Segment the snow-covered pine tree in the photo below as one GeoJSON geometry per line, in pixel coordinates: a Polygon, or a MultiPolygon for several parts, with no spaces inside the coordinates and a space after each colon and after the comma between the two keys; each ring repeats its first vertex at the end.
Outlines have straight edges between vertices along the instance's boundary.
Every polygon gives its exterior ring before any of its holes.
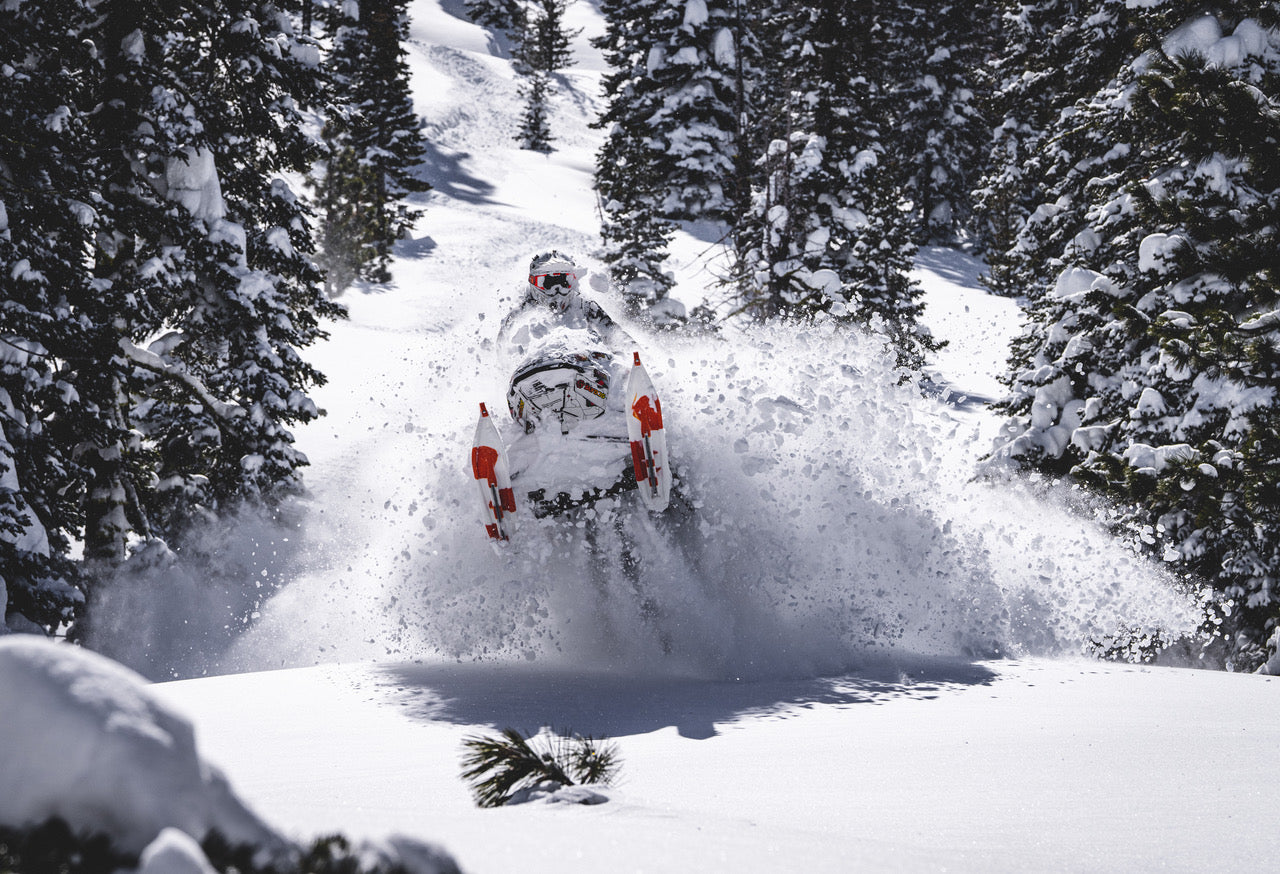
{"type": "Polygon", "coordinates": [[[609,269],[611,281],[619,288],[628,307],[633,313],[650,315],[661,324],[680,314],[667,310],[667,299],[674,280],[664,266],[675,225],[661,214],[658,205],[664,193],[646,172],[650,168],[641,143],[619,136],[607,138],[597,157],[597,188],[602,198],[602,219],[601,234],[605,247],[602,259],[609,269]]]}
{"type": "Polygon", "coordinates": [[[344,0],[329,18],[333,41],[331,61],[334,98],[339,107],[330,114],[323,133],[329,152],[317,182],[318,199],[332,211],[323,214],[321,236],[333,246],[325,251],[321,262],[335,273],[329,285],[340,290],[337,280],[353,274],[374,282],[387,282],[391,248],[408,232],[422,212],[407,205],[406,198],[431,187],[415,173],[425,154],[420,120],[414,112],[404,48],[407,31],[406,0],[379,2],[344,0]],[[353,199],[359,205],[352,211],[353,199]]]}
{"type": "Polygon", "coordinates": [[[761,7],[753,0],[647,0],[638,3],[604,2],[606,33],[597,43],[610,65],[604,88],[609,104],[597,125],[607,128],[607,137],[597,161],[597,183],[604,211],[605,261],[613,266],[614,278],[639,306],[657,304],[662,311],[670,283],[662,268],[674,221],[735,222],[750,201],[754,144],[759,139],[749,120],[751,94],[761,76],[753,33],[761,7]]]}
{"type": "Polygon", "coordinates": [[[86,102],[93,66],[90,47],[78,37],[92,13],[82,0],[52,0],[48,3],[0,6],[0,203],[0,411],[0,594],[4,603],[0,629],[53,633],[73,621],[85,601],[75,564],[67,557],[83,520],[84,474],[75,457],[75,447],[60,430],[76,400],[74,388],[64,379],[67,363],[54,357],[50,349],[85,348],[84,326],[64,307],[64,290],[85,282],[81,256],[89,247],[93,195],[78,157],[88,151],[86,123],[78,108],[86,102]]]}
{"type": "Polygon", "coordinates": [[[748,210],[757,178],[756,158],[764,153],[769,137],[767,120],[770,107],[778,105],[777,89],[782,87],[770,60],[766,58],[762,46],[771,30],[768,18],[769,0],[728,0],[729,13],[727,28],[718,32],[718,42],[722,47],[724,39],[731,39],[733,50],[733,111],[735,119],[732,175],[727,184],[729,213],[726,222],[731,228],[748,210]]]}
{"type": "Polygon", "coordinates": [[[907,3],[887,4],[880,12],[884,19],[885,57],[880,71],[868,70],[866,74],[888,87],[893,123],[886,133],[888,150],[902,158],[904,194],[912,204],[920,243],[955,244],[968,238],[973,209],[971,190],[985,158],[990,128],[984,114],[991,83],[983,62],[994,50],[997,16],[992,0],[977,2],[907,3]]]}
{"type": "Polygon", "coordinates": [[[356,92],[360,99],[356,105],[366,125],[358,129],[368,137],[358,135],[354,138],[356,147],[373,170],[377,200],[377,281],[389,279],[386,268],[394,242],[406,236],[423,211],[407,206],[406,197],[430,190],[431,186],[418,172],[426,153],[422,119],[416,114],[409,79],[406,43],[409,35],[408,0],[386,0],[374,5],[365,16],[365,27],[370,39],[369,65],[362,77],[364,88],[356,92]]]}
{"type": "Polygon", "coordinates": [[[824,312],[872,327],[888,335],[901,365],[917,368],[934,343],[918,322],[920,290],[908,279],[915,248],[902,210],[897,171],[883,145],[883,120],[877,86],[863,71],[875,68],[874,4],[863,0],[844,0],[777,10],[772,19],[786,102],[769,113],[780,124],[763,158],[764,180],[748,213],[737,227],[748,293],[742,304],[762,316],[805,317],[824,312]]]}
{"type": "MultiPolygon", "coordinates": [[[[0,144],[6,227],[0,255],[8,263],[0,329],[7,350],[0,374],[8,398],[6,436],[15,464],[4,477],[16,509],[33,509],[39,524],[13,530],[15,544],[47,542],[50,569],[67,563],[73,537],[81,541],[89,574],[121,563],[137,539],[181,543],[188,525],[247,497],[263,497],[294,482],[301,458],[285,425],[317,414],[305,391],[321,377],[300,358],[299,350],[320,336],[319,319],[339,312],[324,300],[308,258],[310,232],[304,210],[282,179],[306,165],[298,106],[319,85],[315,50],[297,41],[289,21],[271,3],[236,0],[214,9],[202,3],[101,0],[92,4],[62,1],[4,7],[5,63],[4,130],[23,134],[0,144]]],[[[79,595],[66,584],[25,616],[48,630],[64,624],[79,595]]]]}
{"type": "MultiPolygon", "coordinates": [[[[1040,200],[1005,253],[988,256],[1002,267],[1001,279],[1012,293],[1027,297],[1027,324],[1022,334],[1013,341],[1006,378],[1013,392],[1000,408],[1022,418],[1038,408],[1037,423],[1057,419],[1048,395],[1058,395],[1065,380],[1082,392],[1100,352],[1093,344],[1074,344],[1070,356],[1076,359],[1066,371],[1043,364],[1056,361],[1074,334],[1084,334],[1098,326],[1079,324],[1090,319],[1092,310],[1078,306],[1082,297],[1092,294],[1104,310],[1107,295],[1101,288],[1090,291],[1090,275],[1072,271],[1084,254],[1098,248],[1087,213],[1133,168],[1130,117],[1125,113],[1134,87],[1131,65],[1136,56],[1135,33],[1144,26],[1167,32],[1179,18],[1173,4],[1147,11],[1145,19],[1136,21],[1120,0],[1090,0],[1068,18],[1060,36],[1064,69],[1061,87],[1067,95],[1094,84],[1094,90],[1058,110],[1048,129],[1039,138],[1024,170],[1040,200]],[[1113,63],[1113,72],[1102,83],[1097,66],[1113,63]]],[[[1020,436],[1008,445],[1026,464],[1060,476],[1075,464],[1060,444],[1063,432],[1050,423],[1044,440],[1020,436]]]]}
{"type": "Polygon", "coordinates": [[[1021,346],[1010,411],[1015,414],[1000,453],[1042,470],[1072,475],[1122,500],[1121,521],[1166,560],[1214,585],[1232,606],[1222,612],[1232,667],[1251,670],[1275,648],[1280,609],[1275,582],[1280,569],[1280,498],[1275,403],[1280,380],[1280,265],[1276,260],[1280,194],[1280,33],[1235,14],[1207,15],[1190,4],[1174,10],[1170,5],[1143,14],[1138,23],[1164,39],[1147,39],[1144,52],[1076,116],[1077,128],[1094,132],[1059,160],[1072,163],[1070,194],[1080,200],[1083,223],[1061,227],[1045,238],[1069,241],[1060,249],[1056,288],[1031,311],[1033,331],[1021,346]],[[1191,16],[1173,29],[1168,14],[1191,16]]]}
{"type": "Polygon", "coordinates": [[[362,122],[355,107],[354,80],[366,63],[367,35],[359,24],[359,5],[353,0],[340,0],[323,8],[322,22],[331,46],[326,59],[329,70],[329,86],[332,92],[321,132],[323,153],[314,166],[311,180],[315,194],[317,214],[317,263],[324,272],[325,293],[336,298],[351,285],[373,273],[375,224],[367,219],[374,186],[373,170],[362,161],[353,141],[355,129],[362,122]]]}
{"type": "Polygon", "coordinates": [[[738,42],[743,28],[744,5],[708,0],[687,0],[659,5],[648,25],[656,38],[646,57],[646,71],[656,91],[657,105],[647,121],[657,163],[653,170],[664,182],[666,196],[660,210],[669,219],[725,221],[735,217],[735,159],[741,134],[738,116],[744,83],[740,79],[738,42]]]}
{"type": "Polygon", "coordinates": [[[523,74],[540,73],[550,76],[568,67],[572,60],[572,41],[581,32],[567,29],[564,19],[570,0],[532,0],[532,15],[526,9],[525,18],[527,23],[518,40],[515,57],[517,71],[523,74]]]}
{"type": "Polygon", "coordinates": [[[346,108],[334,105],[320,135],[326,144],[325,156],[317,164],[313,180],[318,216],[316,261],[323,271],[326,295],[336,297],[372,270],[369,266],[375,255],[374,237],[376,230],[365,214],[369,191],[374,187],[371,168],[361,163],[355,149],[350,142],[346,108]]]}
{"type": "Polygon", "coordinates": [[[120,561],[127,531],[179,541],[186,526],[236,499],[261,496],[292,482],[305,459],[293,449],[288,425],[317,415],[304,390],[321,379],[298,352],[321,335],[318,319],[339,313],[318,291],[318,277],[307,257],[311,243],[305,213],[282,176],[302,170],[313,152],[297,133],[302,128],[298,101],[318,92],[318,69],[315,48],[299,42],[289,22],[271,3],[237,0],[216,11],[201,4],[147,8],[129,0],[103,0],[98,35],[102,45],[124,45],[121,54],[106,53],[103,109],[96,113],[100,173],[107,182],[95,268],[97,289],[110,291],[84,306],[113,306],[95,318],[109,328],[115,349],[101,375],[87,373],[101,418],[121,432],[107,458],[124,460],[104,467],[109,482],[91,487],[90,515],[104,531],[88,533],[86,556],[120,561]],[[94,494],[110,502],[96,508],[94,494]]]}
{"type": "MultiPolygon", "coordinates": [[[[766,3],[760,10],[759,38],[762,44],[765,86],[759,93],[768,108],[758,113],[761,135],[750,205],[734,226],[735,252],[740,261],[735,270],[741,310],[763,319],[802,314],[822,309],[826,298],[822,285],[812,285],[813,270],[795,257],[804,250],[807,233],[804,194],[831,183],[821,165],[827,143],[816,136],[814,111],[821,96],[824,114],[831,115],[830,92],[835,83],[824,86],[820,79],[826,68],[811,41],[818,12],[812,4],[766,3]]],[[[831,55],[831,46],[823,44],[824,56],[831,55]]],[[[824,269],[818,278],[834,278],[824,269]]]]}
{"type": "MultiPolygon", "coordinates": [[[[291,22],[270,1],[230,0],[208,20],[208,50],[194,44],[189,62],[173,57],[185,69],[212,162],[199,190],[221,192],[221,211],[202,204],[191,210],[187,192],[176,195],[208,228],[209,260],[218,268],[198,270],[200,287],[168,323],[178,334],[152,348],[164,363],[195,377],[214,397],[248,412],[223,420],[216,444],[206,442],[221,417],[206,408],[183,428],[173,425],[192,414],[192,405],[170,383],[164,387],[169,406],[156,400],[140,422],[158,421],[155,435],[168,476],[206,481],[218,505],[233,499],[256,499],[295,485],[305,458],[294,449],[290,426],[312,420],[318,413],[304,389],[323,382],[323,377],[302,358],[301,350],[323,336],[320,321],[343,313],[320,292],[321,275],[310,260],[314,250],[308,208],[285,179],[308,168],[318,153],[317,144],[306,135],[300,108],[320,97],[319,47],[295,33],[291,22]]],[[[196,176],[198,155],[180,172],[188,182],[196,176]]]]}
{"type": "Polygon", "coordinates": [[[549,98],[553,89],[552,77],[570,64],[572,57],[571,41],[581,32],[567,30],[563,21],[569,0],[535,0],[532,17],[526,12],[526,25],[517,38],[513,54],[516,70],[523,78],[518,90],[525,104],[520,127],[515,138],[522,148],[547,153],[552,151],[553,134],[549,118],[549,98]]]}
{"type": "Polygon", "coordinates": [[[552,134],[548,117],[549,109],[547,101],[550,84],[547,74],[535,70],[524,77],[519,87],[519,92],[525,103],[525,109],[516,139],[522,149],[547,153],[552,151],[552,134]]]}
{"type": "Polygon", "coordinates": [[[470,19],[480,25],[512,36],[520,34],[527,25],[527,14],[524,4],[518,0],[465,0],[465,6],[470,19]]]}
{"type": "MultiPolygon", "coordinates": [[[[94,143],[90,154],[78,156],[96,177],[92,276],[66,289],[65,305],[86,327],[87,348],[50,351],[76,368],[68,377],[80,400],[72,421],[85,438],[79,459],[90,472],[86,503],[85,558],[93,567],[113,566],[125,560],[130,535],[153,536],[155,526],[141,490],[161,480],[154,445],[143,440],[132,414],[147,393],[153,374],[134,365],[145,358],[145,345],[168,330],[167,319],[183,310],[201,273],[216,274],[207,221],[221,208],[220,193],[197,187],[194,179],[213,163],[203,125],[181,76],[191,71],[167,63],[169,54],[190,57],[184,44],[200,41],[207,18],[201,9],[185,4],[180,8],[150,0],[103,0],[96,7],[97,19],[83,35],[96,45],[102,68],[88,119],[94,143]],[[185,13],[190,27],[171,29],[170,24],[185,13]]],[[[166,386],[197,380],[172,368],[160,367],[166,386]]],[[[209,499],[204,493],[189,496],[194,504],[209,499]]]]}
{"type": "Polygon", "coordinates": [[[1003,0],[999,46],[992,61],[993,84],[986,113],[993,126],[986,165],[973,193],[974,204],[973,243],[987,255],[989,271],[982,280],[995,294],[1014,295],[1023,293],[1010,278],[1006,255],[1033,209],[1044,200],[1041,179],[1028,171],[1028,161],[1060,110],[1086,95],[1066,93],[1062,80],[1066,65],[1062,52],[1070,44],[1066,36],[1074,24],[1075,4],[1065,0],[1003,0]]]}
{"type": "Polygon", "coordinates": [[[1006,295],[1035,297],[1054,285],[1056,274],[1050,260],[1063,248],[1050,239],[1053,225],[1072,226],[1082,220],[1073,212],[1079,200],[1069,195],[1073,170],[1069,140],[1088,140],[1088,133],[1076,121],[1077,112],[1114,79],[1118,71],[1134,57],[1136,35],[1166,13],[1154,8],[1139,15],[1126,7],[1126,0],[1046,0],[1032,5],[1014,0],[1005,19],[1005,55],[997,62],[998,94],[994,102],[995,127],[989,164],[975,192],[979,214],[974,230],[991,268],[985,281],[993,290],[1006,295]]]}
{"type": "Polygon", "coordinates": [[[607,106],[593,126],[605,128],[605,139],[596,158],[595,186],[602,206],[603,260],[630,309],[645,312],[666,299],[673,282],[663,267],[675,225],[661,212],[666,198],[666,184],[657,171],[657,142],[648,135],[647,120],[661,104],[656,82],[648,74],[648,58],[660,39],[651,26],[664,2],[660,0],[602,0],[601,9],[607,29],[595,42],[609,66],[602,83],[607,106]]]}

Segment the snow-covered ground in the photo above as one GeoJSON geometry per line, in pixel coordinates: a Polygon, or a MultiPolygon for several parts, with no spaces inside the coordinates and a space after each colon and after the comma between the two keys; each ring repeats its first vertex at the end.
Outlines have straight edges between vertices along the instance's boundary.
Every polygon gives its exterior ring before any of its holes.
{"type": "MultiPolygon", "coordinates": [[[[237,821],[302,839],[336,831],[370,839],[398,833],[444,846],[467,872],[962,870],[1203,870],[1262,865],[1280,855],[1280,838],[1265,816],[1280,779],[1280,687],[1273,678],[1084,661],[1083,648],[1126,627],[1175,633],[1194,627],[1195,611],[1157,569],[1049,499],[972,480],[998,422],[985,410],[1018,317],[1013,303],[984,294],[975,261],[948,250],[923,250],[915,273],[928,295],[927,323],[951,345],[936,359],[936,398],[899,384],[875,341],[831,327],[658,334],[631,324],[662,397],[672,453],[697,512],[697,537],[651,531],[642,582],[663,610],[647,623],[620,577],[602,590],[575,535],[559,536],[552,522],[522,521],[517,548],[500,557],[486,544],[466,462],[479,401],[501,410],[507,374],[496,365],[493,337],[535,251],[556,247],[593,262],[598,221],[590,180],[600,58],[580,40],[580,67],[564,78],[554,121],[555,154],[519,152],[510,138],[521,115],[511,68],[453,0],[416,0],[410,62],[431,148],[426,212],[414,237],[401,245],[390,284],[348,292],[351,315],[311,357],[332,380],[315,398],[329,415],[298,434],[312,492],[285,533],[247,521],[228,533],[228,565],[285,582],[252,626],[227,644],[225,605],[196,579],[174,579],[167,597],[122,582],[101,601],[99,649],[152,678],[191,678],[149,686],[111,674],[119,694],[49,694],[43,720],[88,726],[133,725],[142,737],[181,737],[189,718],[196,742],[175,745],[180,788],[149,789],[154,745],[109,746],[75,767],[103,770],[81,789],[40,796],[40,776],[0,757],[0,821],[34,811],[112,807],[113,794],[225,793],[171,822],[152,806],[133,830],[237,821]],[[532,732],[544,726],[615,739],[624,763],[605,805],[529,804],[494,810],[476,809],[459,775],[464,737],[507,725],[532,732]],[[204,760],[225,772],[232,796],[204,760]]],[[[678,298],[690,307],[715,291],[711,241],[689,232],[672,245],[678,298]]],[[[6,640],[0,648],[0,714],[38,685],[6,640]]],[[[2,747],[44,753],[31,730],[0,716],[2,747]]],[[[601,28],[592,4],[574,3],[570,16],[586,37],[601,28]]],[[[74,685],[75,661],[48,681],[74,685]]],[[[79,779],[71,765],[52,774],[67,787],[79,779]]]]}
{"type": "Polygon", "coordinates": [[[209,754],[258,812],[293,833],[407,834],[442,843],[468,872],[714,871],[718,872],[1238,870],[1274,860],[1280,841],[1266,814],[1280,771],[1274,752],[1280,739],[1280,682],[1270,678],[1051,660],[879,664],[846,676],[749,682],[616,674],[512,664],[334,666],[179,682],[156,687],[160,697],[196,717],[209,754]],[[592,807],[531,804],[493,810],[476,809],[458,776],[462,738],[493,725],[533,730],[544,724],[616,738],[623,760],[621,779],[606,804],[592,807]]]}

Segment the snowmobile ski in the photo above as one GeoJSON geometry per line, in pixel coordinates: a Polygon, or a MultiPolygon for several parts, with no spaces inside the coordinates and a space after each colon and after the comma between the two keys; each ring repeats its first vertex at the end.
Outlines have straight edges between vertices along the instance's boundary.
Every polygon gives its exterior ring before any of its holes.
{"type": "Polygon", "coordinates": [[[480,414],[472,449],[472,470],[479,487],[484,508],[483,521],[488,536],[495,544],[510,541],[513,520],[508,517],[516,512],[515,497],[511,482],[508,460],[504,445],[484,403],[480,403],[480,414]]]}
{"type": "Polygon", "coordinates": [[[627,386],[627,425],[636,479],[641,500],[650,511],[659,512],[668,507],[672,478],[667,456],[666,438],[659,399],[653,384],[636,351],[627,386]]]}

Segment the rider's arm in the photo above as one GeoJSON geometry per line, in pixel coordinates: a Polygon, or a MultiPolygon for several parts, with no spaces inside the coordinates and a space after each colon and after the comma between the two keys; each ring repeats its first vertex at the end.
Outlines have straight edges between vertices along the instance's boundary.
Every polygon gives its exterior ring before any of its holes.
{"type": "Polygon", "coordinates": [[[637,347],[634,340],[598,303],[584,297],[585,313],[594,330],[617,352],[629,355],[637,347]]]}

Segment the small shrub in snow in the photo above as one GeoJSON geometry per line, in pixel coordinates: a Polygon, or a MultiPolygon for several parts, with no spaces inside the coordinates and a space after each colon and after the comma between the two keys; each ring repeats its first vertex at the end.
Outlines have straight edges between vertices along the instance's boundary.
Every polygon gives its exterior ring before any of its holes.
{"type": "MultiPolygon", "coordinates": [[[[620,762],[615,746],[590,737],[549,735],[546,739],[527,738],[516,729],[506,728],[497,737],[475,736],[464,740],[463,777],[471,786],[474,797],[480,807],[496,807],[533,798],[543,793],[549,794],[568,786],[593,785],[608,785],[616,775],[620,762]]],[[[596,796],[574,797],[580,804],[600,800],[596,796]]]]}

